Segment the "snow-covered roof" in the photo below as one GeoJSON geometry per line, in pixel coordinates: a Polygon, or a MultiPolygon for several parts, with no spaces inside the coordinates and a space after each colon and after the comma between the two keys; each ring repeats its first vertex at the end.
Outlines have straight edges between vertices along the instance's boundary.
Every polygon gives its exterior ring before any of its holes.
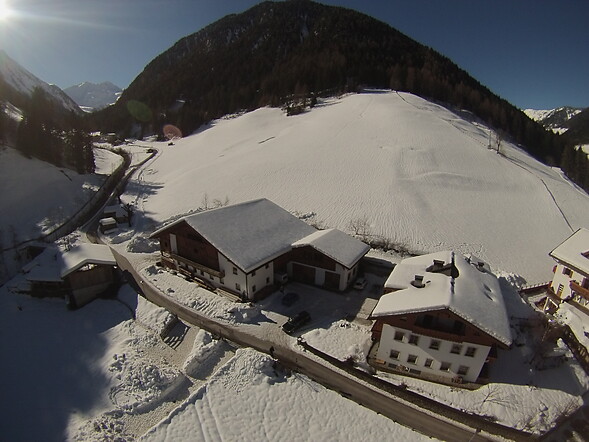
{"type": "Polygon", "coordinates": [[[581,228],[573,234],[548,254],[558,261],[566,263],[575,268],[588,274],[589,274],[589,229],[581,228]]]}
{"type": "Polygon", "coordinates": [[[81,243],[67,251],[62,251],[54,247],[49,247],[34,260],[31,263],[24,271],[28,271],[26,279],[30,281],[59,282],[68,275],[87,264],[109,265],[116,266],[116,261],[109,247],[105,245],[97,244],[81,243]]]}
{"type": "Polygon", "coordinates": [[[310,246],[333,259],[347,268],[351,268],[355,264],[370,250],[369,246],[347,234],[337,229],[328,229],[324,230],[319,230],[293,243],[293,247],[297,247],[310,246]]]}
{"type": "Polygon", "coordinates": [[[110,248],[106,245],[98,244],[82,243],[61,254],[63,264],[61,268],[60,276],[63,278],[87,264],[110,265],[116,265],[116,261],[110,248]]]}
{"type": "Polygon", "coordinates": [[[447,309],[496,339],[506,345],[510,345],[512,340],[508,316],[498,280],[485,265],[479,265],[480,260],[474,257],[469,258],[446,251],[406,259],[396,266],[386,282],[385,287],[397,290],[382,296],[372,313],[372,317],[382,317],[403,314],[447,309]],[[431,268],[434,260],[442,261],[446,264],[452,263],[458,272],[458,276],[454,277],[441,273],[426,271],[431,268]],[[423,287],[417,287],[411,284],[417,274],[423,277],[423,287]]]}
{"type": "Polygon", "coordinates": [[[155,237],[174,225],[185,222],[194,229],[231,261],[247,273],[274,258],[291,250],[293,243],[314,233],[316,229],[302,221],[274,203],[266,199],[258,199],[191,215],[180,219],[154,232],[151,236],[155,237]]]}

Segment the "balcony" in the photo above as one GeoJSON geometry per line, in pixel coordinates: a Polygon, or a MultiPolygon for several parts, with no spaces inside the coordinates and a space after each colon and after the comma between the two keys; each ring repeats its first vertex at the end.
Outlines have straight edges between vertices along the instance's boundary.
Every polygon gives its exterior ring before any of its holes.
{"type": "Polygon", "coordinates": [[[188,259],[179,255],[164,251],[162,254],[163,258],[169,260],[174,260],[180,263],[184,263],[185,265],[193,267],[196,270],[201,270],[206,273],[214,276],[220,279],[224,278],[226,272],[222,271],[218,271],[188,259]]]}
{"type": "Polygon", "coordinates": [[[587,300],[589,300],[589,289],[583,287],[575,281],[571,281],[570,283],[570,287],[572,291],[581,296],[587,300]]]}

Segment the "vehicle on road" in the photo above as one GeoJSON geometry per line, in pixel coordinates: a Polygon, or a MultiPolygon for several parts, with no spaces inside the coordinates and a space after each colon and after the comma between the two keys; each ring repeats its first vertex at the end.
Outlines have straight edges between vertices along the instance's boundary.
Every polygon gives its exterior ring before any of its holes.
{"type": "Polygon", "coordinates": [[[294,316],[288,319],[288,320],[282,327],[283,331],[288,334],[292,334],[306,324],[310,322],[311,318],[309,313],[306,311],[301,311],[294,316]]]}

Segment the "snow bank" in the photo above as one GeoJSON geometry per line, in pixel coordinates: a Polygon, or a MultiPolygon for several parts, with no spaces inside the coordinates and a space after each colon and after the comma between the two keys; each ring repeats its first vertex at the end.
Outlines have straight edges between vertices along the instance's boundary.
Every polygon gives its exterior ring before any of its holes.
{"type": "Polygon", "coordinates": [[[110,389],[109,396],[114,405],[127,413],[143,413],[154,408],[162,402],[186,380],[179,371],[170,367],[162,367],[143,360],[139,360],[135,357],[128,357],[124,354],[113,354],[113,360],[108,369],[119,383],[110,389]]]}
{"type": "Polygon", "coordinates": [[[352,358],[356,362],[360,364],[366,364],[366,360],[372,344],[370,331],[369,327],[357,325],[346,320],[340,320],[333,323],[328,328],[319,328],[306,333],[302,336],[305,341],[313,347],[342,361],[352,358]]]}
{"type": "Polygon", "coordinates": [[[194,341],[192,350],[184,362],[183,369],[186,374],[194,378],[199,378],[205,367],[206,360],[223,350],[220,341],[214,338],[210,333],[203,330],[199,330],[194,341]]]}
{"type": "Polygon", "coordinates": [[[170,326],[176,317],[165,309],[154,304],[146,300],[146,299],[138,295],[137,299],[136,320],[155,332],[159,336],[170,326]]]}

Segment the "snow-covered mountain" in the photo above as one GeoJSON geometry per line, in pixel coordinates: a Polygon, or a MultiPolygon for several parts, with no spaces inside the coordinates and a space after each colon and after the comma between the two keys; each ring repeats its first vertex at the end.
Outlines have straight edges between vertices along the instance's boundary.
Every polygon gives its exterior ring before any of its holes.
{"type": "Polygon", "coordinates": [[[5,51],[0,50],[0,79],[4,81],[8,87],[12,88],[15,92],[30,96],[36,87],[43,89],[54,102],[68,111],[79,113],[82,111],[77,104],[57,86],[49,84],[37,77],[8,56],[5,51]]]}
{"type": "Polygon", "coordinates": [[[546,110],[540,110],[528,109],[524,110],[524,113],[533,120],[538,122],[548,129],[550,129],[557,133],[562,133],[567,130],[566,123],[573,117],[582,111],[582,109],[565,106],[554,109],[546,110]]]}
{"type": "Polygon", "coordinates": [[[90,112],[104,108],[116,102],[123,90],[109,81],[97,84],[90,82],[86,82],[66,88],[64,92],[68,95],[85,111],[90,112]]]}

